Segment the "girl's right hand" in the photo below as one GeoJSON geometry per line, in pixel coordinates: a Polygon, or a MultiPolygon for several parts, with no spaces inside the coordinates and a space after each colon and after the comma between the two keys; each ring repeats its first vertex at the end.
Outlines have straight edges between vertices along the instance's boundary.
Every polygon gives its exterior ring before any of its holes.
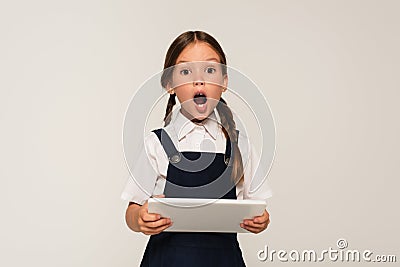
{"type": "MultiPolygon", "coordinates": [[[[159,233],[163,231],[172,225],[172,221],[168,218],[161,218],[160,214],[152,213],[148,213],[148,201],[147,201],[139,208],[138,212],[137,223],[140,232],[141,232],[147,235],[154,235],[159,233]]],[[[156,196],[152,196],[155,197],[166,197],[163,195],[158,195],[156,196]]]]}

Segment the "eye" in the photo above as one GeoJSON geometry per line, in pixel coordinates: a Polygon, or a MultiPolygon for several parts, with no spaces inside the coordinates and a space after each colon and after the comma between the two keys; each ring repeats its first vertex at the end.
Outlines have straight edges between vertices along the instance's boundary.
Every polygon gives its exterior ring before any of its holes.
{"type": "Polygon", "coordinates": [[[207,66],[206,71],[208,74],[212,74],[216,72],[216,69],[213,67],[208,67],[207,66]]]}
{"type": "Polygon", "coordinates": [[[181,74],[185,76],[191,73],[192,72],[188,69],[184,69],[180,71],[180,75],[181,74]]]}

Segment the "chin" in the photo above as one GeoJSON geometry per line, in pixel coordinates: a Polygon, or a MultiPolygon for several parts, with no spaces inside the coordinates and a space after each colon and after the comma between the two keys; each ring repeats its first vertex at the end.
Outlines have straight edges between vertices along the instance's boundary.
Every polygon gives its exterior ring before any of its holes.
{"type": "Polygon", "coordinates": [[[200,113],[196,110],[192,110],[188,113],[190,113],[190,119],[202,120],[206,119],[210,115],[211,111],[207,110],[204,112],[200,113]]]}

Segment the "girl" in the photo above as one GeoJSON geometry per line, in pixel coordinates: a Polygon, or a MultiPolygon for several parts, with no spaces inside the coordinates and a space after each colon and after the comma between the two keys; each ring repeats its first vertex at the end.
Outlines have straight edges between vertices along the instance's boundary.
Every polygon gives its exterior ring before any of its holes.
{"type": "MultiPolygon", "coordinates": [[[[167,51],[161,83],[170,95],[164,119],[164,128],[152,131],[145,139],[146,153],[141,157],[140,168],[144,177],[134,177],[140,183],[140,187],[130,178],[121,197],[130,202],[126,212],[126,223],[131,230],[151,235],[140,266],[192,266],[245,266],[236,233],[205,233],[163,232],[174,223],[168,218],[161,218],[159,214],[149,214],[147,208],[147,200],[151,196],[156,197],[184,197],[241,199],[246,198],[265,199],[271,195],[267,189],[251,193],[249,189],[250,180],[255,171],[256,158],[253,150],[249,150],[249,161],[245,171],[243,167],[242,156],[240,146],[246,142],[246,138],[237,130],[232,113],[221,96],[227,89],[226,57],[221,47],[215,39],[207,33],[199,31],[188,31],[177,37],[167,51]],[[183,158],[194,160],[203,157],[210,159],[207,155],[213,160],[205,167],[194,172],[182,167],[183,158]],[[231,179],[221,179],[220,188],[213,190],[206,186],[221,176],[231,179]],[[205,72],[191,82],[183,82],[193,76],[196,68],[205,72]],[[206,140],[213,146],[213,152],[199,145],[206,140]],[[210,82],[202,77],[207,75],[219,78],[218,82],[210,82]],[[176,96],[181,104],[181,109],[174,111],[176,96]],[[187,190],[201,188],[206,190],[187,190]],[[150,196],[146,192],[151,192],[150,196]]],[[[269,215],[266,209],[262,215],[242,222],[239,226],[253,233],[258,233],[266,229],[269,223],[269,215]]]]}

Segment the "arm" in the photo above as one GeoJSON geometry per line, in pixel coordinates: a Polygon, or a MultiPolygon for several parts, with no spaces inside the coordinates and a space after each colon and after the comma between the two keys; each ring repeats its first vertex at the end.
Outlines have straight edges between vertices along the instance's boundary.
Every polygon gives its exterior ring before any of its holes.
{"type": "MultiPolygon", "coordinates": [[[[259,170],[259,162],[260,158],[252,144],[250,144],[247,156],[247,165],[244,171],[243,199],[261,199],[265,200],[271,196],[272,194],[271,190],[266,180],[262,180],[259,178],[264,176],[263,172],[259,170]]],[[[251,219],[246,219],[239,225],[243,228],[253,233],[259,233],[265,230],[268,226],[270,222],[270,217],[269,213],[266,209],[262,214],[251,219]]]]}
{"type": "Polygon", "coordinates": [[[169,218],[163,218],[158,214],[148,213],[148,203],[146,200],[145,204],[141,205],[133,202],[130,202],[128,207],[127,207],[125,219],[128,226],[131,230],[137,232],[141,232],[147,235],[152,235],[157,234],[163,231],[167,228],[173,224],[169,218]]]}
{"type": "Polygon", "coordinates": [[[157,180],[161,175],[160,169],[166,169],[165,163],[168,164],[168,159],[156,135],[153,132],[146,136],[144,143],[147,149],[143,148],[137,159],[133,168],[131,171],[133,176],[129,178],[121,197],[123,199],[129,201],[129,205],[126,210],[125,218],[127,226],[133,231],[137,232],[141,232],[148,235],[156,234],[164,230],[172,224],[168,218],[162,218],[157,214],[149,214],[147,207],[148,207],[147,200],[149,196],[155,193],[155,187],[157,180]]]}

